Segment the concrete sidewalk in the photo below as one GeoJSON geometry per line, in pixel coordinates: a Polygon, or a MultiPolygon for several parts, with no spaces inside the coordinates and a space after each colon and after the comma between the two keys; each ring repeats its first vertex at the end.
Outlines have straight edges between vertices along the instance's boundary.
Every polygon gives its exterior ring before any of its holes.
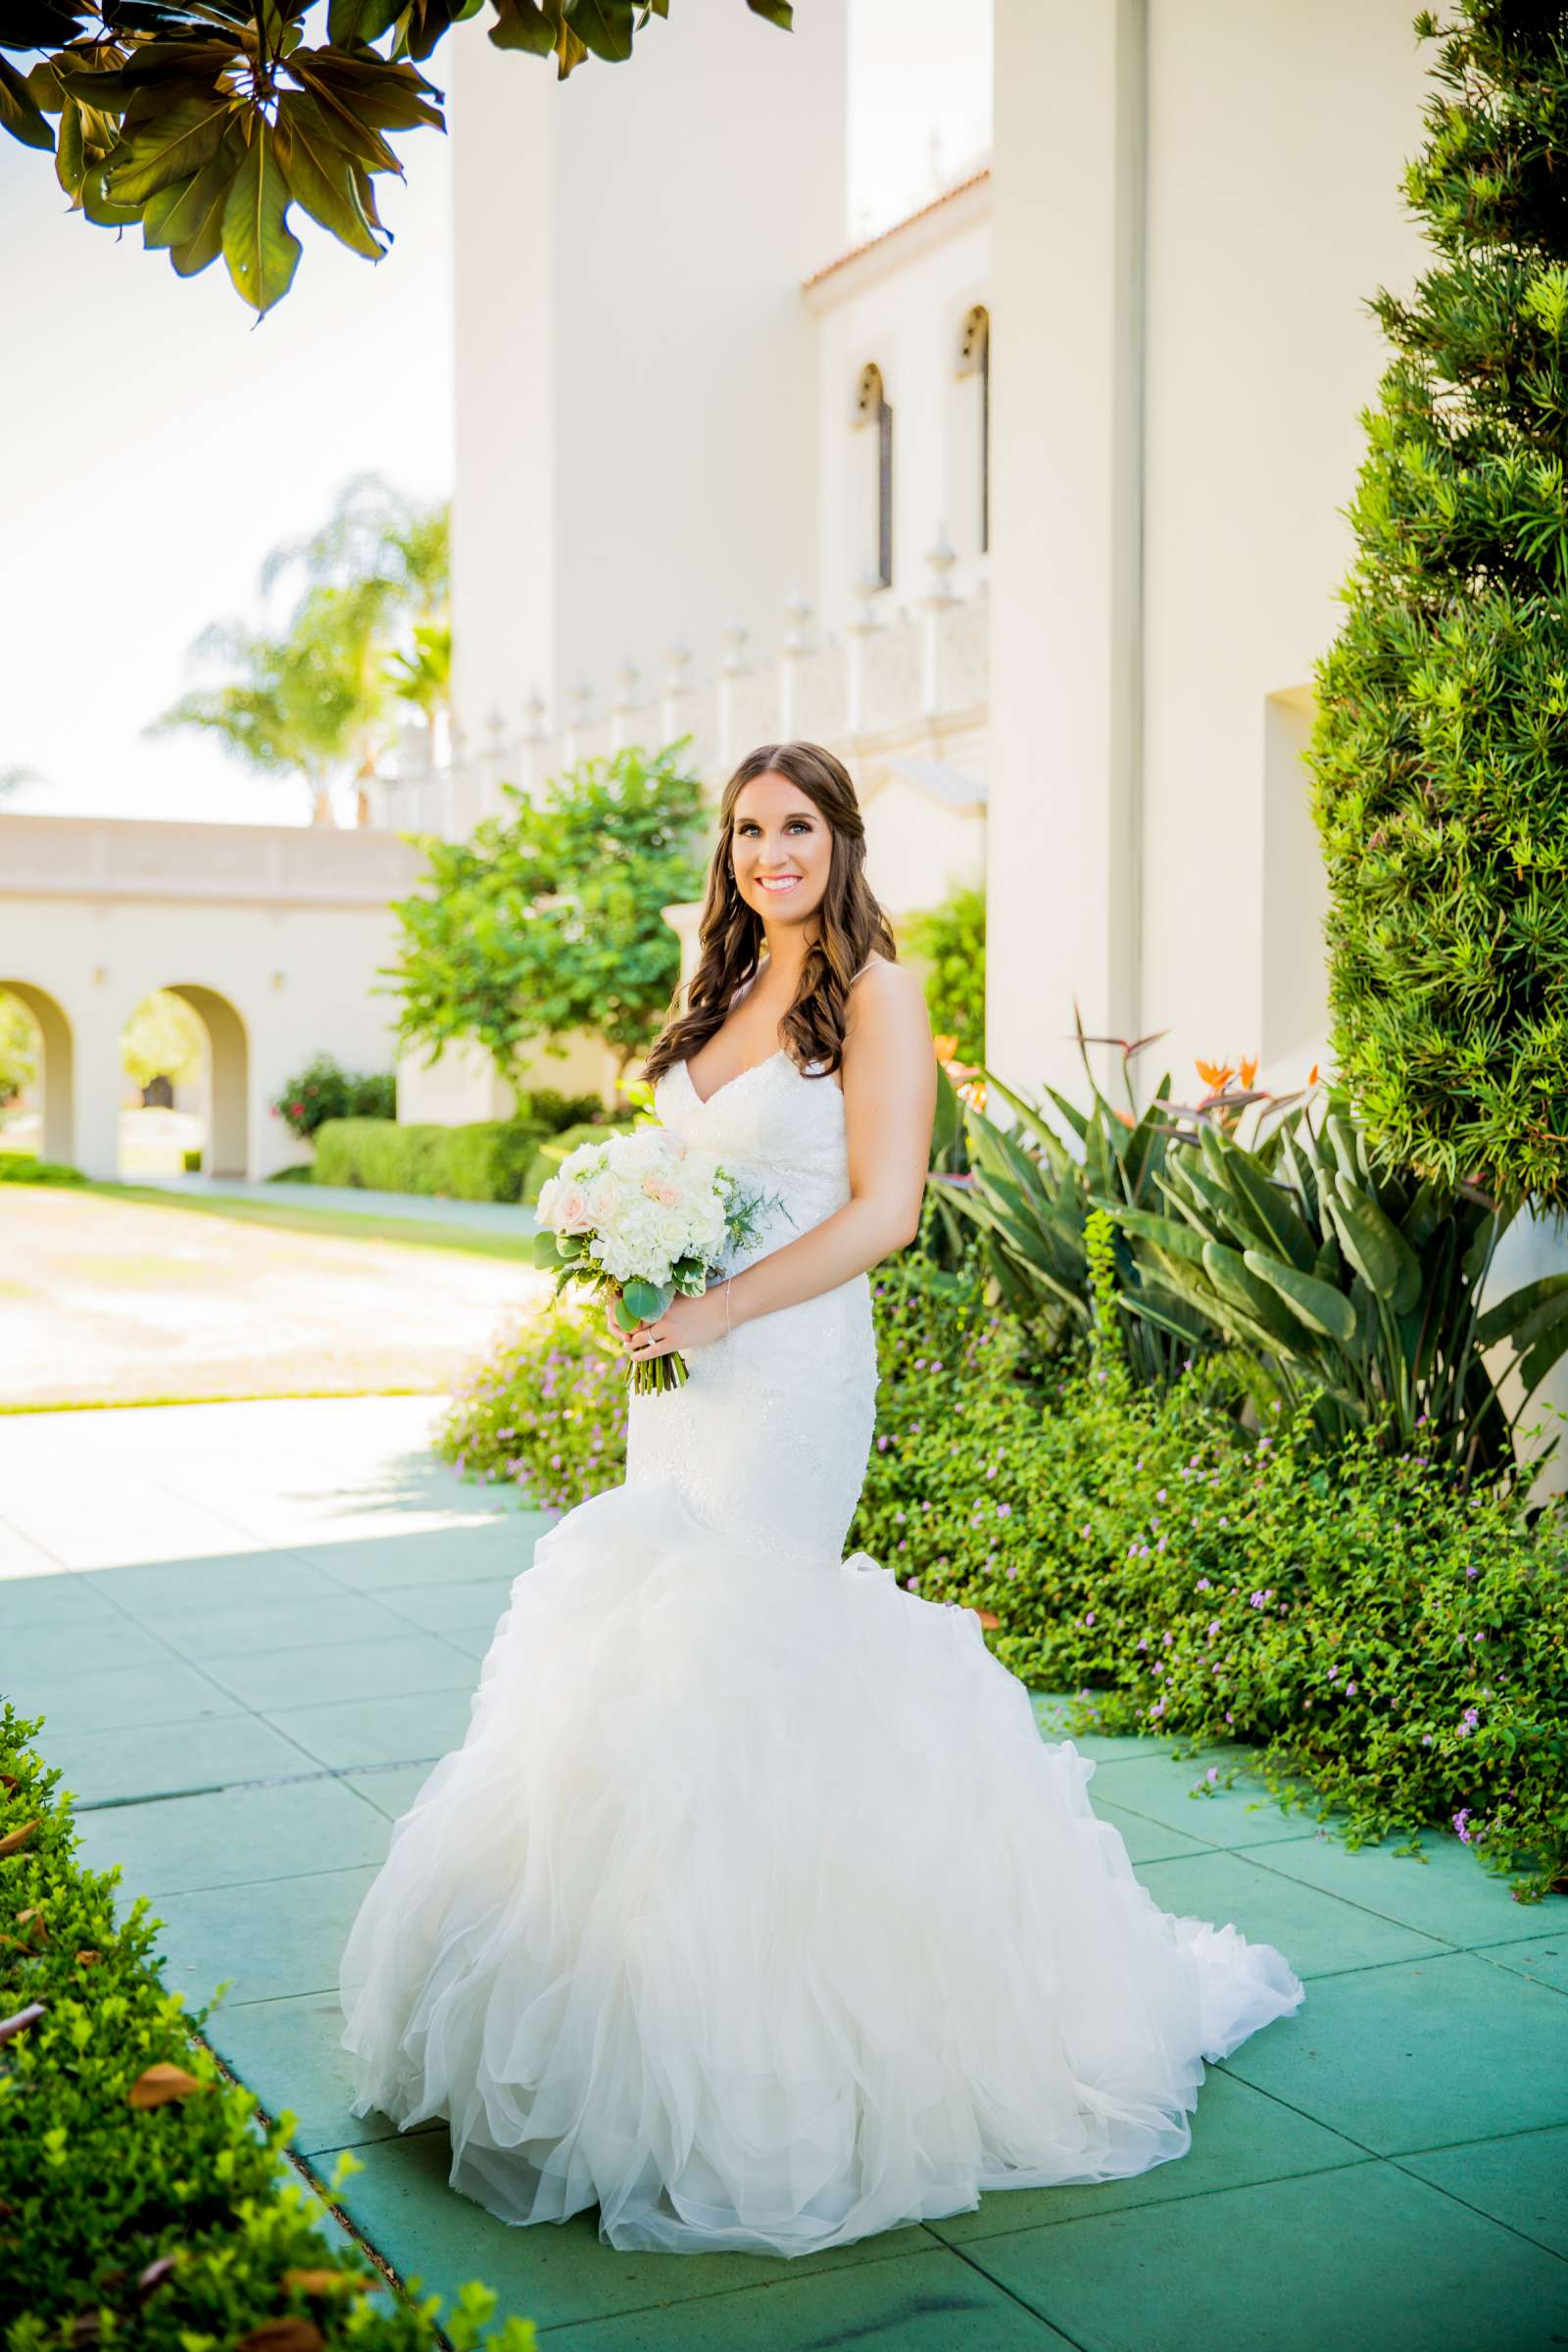
{"type": "Polygon", "coordinates": [[[990,2193],[976,2211],[803,2260],[618,2255],[599,2242],[594,2218],[514,2231],[448,2188],[445,2127],[399,2136],[386,2119],[351,2117],[334,1987],[341,1941],[399,1815],[435,1758],[464,1737],[478,1662],[540,1524],[495,1491],[466,1487],[427,1455],[431,1399],[224,1404],[0,1422],[0,1674],[19,1706],[49,1717],[40,1743],[78,1796],[87,1858],[155,1899],[167,1982],[196,2000],[232,1979],[210,2038],[269,2110],[297,2116],[294,2145],[323,2181],[343,2145],[364,2163],[339,2202],[395,2271],[446,2293],[479,2276],[562,2352],[787,2352],[853,2343],[932,2352],[1540,2352],[1568,2332],[1568,1902],[1524,1909],[1453,1840],[1432,1840],[1427,1862],[1344,1847],[1242,1787],[1195,1800],[1203,1768],[1157,1740],[1093,1740],[1096,1807],[1125,1836],[1140,1876],[1161,1903],[1277,1942],[1309,1983],[1306,2006],[1209,2074],[1187,2160],[1098,2188],[990,2193]]]}

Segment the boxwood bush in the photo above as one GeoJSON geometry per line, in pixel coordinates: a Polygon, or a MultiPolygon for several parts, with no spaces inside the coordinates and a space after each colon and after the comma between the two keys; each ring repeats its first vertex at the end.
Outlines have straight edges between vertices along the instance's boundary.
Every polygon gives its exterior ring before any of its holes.
{"type": "MultiPolygon", "coordinates": [[[[1420,1447],[1385,1452],[1375,1429],[1325,1455],[1302,1417],[1271,1413],[1262,1432],[1242,1425],[1242,1377],[1224,1356],[1202,1361],[1167,1394],[1134,1389],[1114,1346],[1115,1317],[1102,1296],[1096,1349],[1066,1369],[1030,1356],[1026,1328],[990,1304],[976,1264],[949,1276],[908,1251],[874,1276],[880,1371],[877,1436],[851,1538],[924,1597],[982,1609],[997,1655],[1033,1687],[1074,1694],[1076,1727],[1178,1734],[1188,1743],[1249,1742],[1264,1779],[1287,1797],[1312,1792],[1352,1840],[1450,1827],[1529,1896],[1568,1875],[1568,1540],[1561,1508],[1532,1521],[1519,1497],[1456,1487],[1420,1447]]],[[[559,1311],[517,1331],[455,1404],[441,1441],[445,1454],[476,1476],[514,1479],[534,1500],[563,1508],[624,1475],[624,1370],[559,1311]]],[[[1106,1291],[1109,1264],[1101,1247],[1097,1281],[1106,1291]]]]}
{"type": "MultiPolygon", "coordinates": [[[[197,2034],[210,2010],[187,2012],[155,1975],[157,1925],[143,1899],[117,1922],[113,1890],[120,1875],[82,1868],[69,1800],[32,1743],[42,1719],[26,1720],[0,1703],[0,1886],[7,1926],[0,1937],[0,2338],[9,2352],[120,2343],[142,2352],[311,2352],[350,2343],[362,2352],[435,2352],[439,2344],[530,2352],[535,2330],[519,2319],[488,2329],[496,2297],[478,2283],[465,2287],[444,2319],[437,2298],[405,2301],[367,2260],[319,2228],[310,2192],[282,2178],[279,2158],[296,2125],[290,2113],[264,2127],[244,2086],[227,2080],[197,2034]]],[[[331,2187],[359,2168],[345,2150],[331,2187]]]]}
{"type": "Polygon", "coordinates": [[[72,1186],[83,1184],[87,1181],[81,1171],[68,1164],[46,1160],[32,1154],[0,1151],[0,1181],[33,1185],[72,1186]]]}
{"type": "Polygon", "coordinates": [[[316,1133],[315,1180],[321,1184],[478,1200],[518,1200],[524,1176],[543,1139],[543,1130],[527,1122],[479,1122],[459,1126],[408,1124],[377,1120],[346,1119],[326,1121],[316,1133]]]}

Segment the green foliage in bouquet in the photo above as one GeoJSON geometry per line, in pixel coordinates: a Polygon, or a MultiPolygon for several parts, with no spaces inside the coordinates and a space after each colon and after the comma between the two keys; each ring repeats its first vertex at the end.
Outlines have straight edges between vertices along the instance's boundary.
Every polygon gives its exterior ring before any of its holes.
{"type": "MultiPolygon", "coordinates": [[[[122,2344],[139,2352],[217,2352],[230,2346],[358,2347],[358,2352],[531,2351],[535,2329],[518,2319],[488,2328],[497,2298],[477,2282],[464,2287],[443,2319],[437,2298],[404,2302],[364,2256],[321,2228],[316,2199],[287,2174],[283,2153],[296,2126],[290,2113],[264,2127],[249,2091],[226,2078],[198,2035],[210,2007],[188,2013],[157,1979],[157,1925],[143,1899],[116,1919],[117,1877],[82,1867],[70,1801],[33,1744],[41,1719],[23,1720],[7,1701],[0,1706],[0,1874],[8,1925],[0,1943],[0,2340],[9,2352],[46,2352],[46,2347],[122,2344]]],[[[329,2185],[335,2189],[362,2166],[343,2150],[329,2185]]]]}
{"type": "MultiPolygon", "coordinates": [[[[1568,1203],[1568,9],[1522,0],[1461,0],[1440,48],[1423,150],[1406,172],[1406,193],[1438,256],[1408,303],[1382,292],[1373,306],[1395,353],[1366,424],[1369,446],[1350,512],[1357,544],[1343,629],[1316,673],[1319,713],[1310,758],[1331,891],[1328,936],[1335,1056],[1379,1160],[1412,1166],[1448,1186],[1472,1178],[1504,1200],[1568,1203]]],[[[1437,21],[1424,14],[1417,30],[1437,39],[1437,21]]]]}

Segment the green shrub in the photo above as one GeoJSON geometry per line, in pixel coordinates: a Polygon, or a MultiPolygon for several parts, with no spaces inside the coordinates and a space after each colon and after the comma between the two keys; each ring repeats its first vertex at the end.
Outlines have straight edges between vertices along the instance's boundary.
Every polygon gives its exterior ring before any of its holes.
{"type": "MultiPolygon", "coordinates": [[[[0,1941],[0,2007],[13,2029],[0,2044],[0,2337],[9,2352],[114,2342],[144,2352],[218,2352],[249,2340],[387,2352],[437,2352],[436,2300],[415,2307],[395,2297],[370,2263],[318,2227],[308,2193],[280,2179],[279,2159],[295,2129],[291,2113],[263,2129],[248,2090],[225,2080],[196,2033],[211,2005],[189,2014],[155,1975],[157,1925],[142,1899],[117,1923],[113,1890],[119,1877],[82,1868],[69,1800],[31,1744],[40,1723],[21,1719],[7,1701],[0,1710],[0,1866],[9,1931],[0,1941]]],[[[481,2336],[496,2298],[472,2284],[442,2325],[451,2343],[529,2352],[535,2331],[518,2320],[481,2336]]],[[[361,2168],[345,2150],[331,2186],[361,2168]]]]}
{"type": "Polygon", "coordinates": [[[530,1206],[536,1205],[543,1184],[556,1172],[566,1155],[581,1143],[598,1139],[608,1133],[625,1131],[634,1124],[634,1120],[610,1119],[569,1125],[539,1145],[530,1159],[523,1184],[522,1199],[530,1206]]]}
{"type": "Polygon", "coordinates": [[[298,1163],[274,1170],[266,1180],[269,1184],[310,1184],[317,1181],[315,1166],[311,1163],[298,1163]]]}
{"type": "Polygon", "coordinates": [[[35,1185],[67,1186],[83,1184],[87,1181],[82,1172],[73,1166],[41,1159],[29,1153],[0,1152],[0,1182],[35,1185]]]}
{"type": "Polygon", "coordinates": [[[203,1152],[200,1147],[183,1150],[181,1157],[184,1172],[191,1173],[200,1172],[203,1164],[203,1152]]]}
{"type": "Polygon", "coordinates": [[[396,1117],[396,1083],[394,1073],[356,1074],[343,1069],[330,1054],[318,1054],[304,1071],[286,1083],[270,1108],[298,1138],[309,1141],[325,1121],[353,1118],[390,1121],[396,1117]]]}
{"type": "Polygon", "coordinates": [[[511,1481],[534,1507],[563,1511],[623,1478],[625,1469],[626,1368],[623,1356],[611,1343],[604,1311],[563,1304],[528,1317],[484,1359],[458,1392],[435,1441],[441,1457],[477,1478],[511,1481]]]}
{"type": "Polygon", "coordinates": [[[556,1133],[567,1127],[600,1121],[605,1115],[602,1098],[594,1092],[569,1095],[548,1087],[529,1086],[516,1092],[515,1117],[520,1122],[530,1123],[549,1133],[556,1133]]]}
{"type": "Polygon", "coordinates": [[[1174,1733],[1193,1743],[1255,1742],[1264,1778],[1286,1794],[1302,1782],[1341,1817],[1349,1840],[1450,1824],[1496,1869],[1521,1873],[1521,1891],[1536,1894],[1568,1873],[1568,1534],[1561,1509],[1532,1527],[1516,1497],[1458,1491],[1429,1454],[1383,1452],[1372,1429],[1325,1456],[1298,1415],[1269,1414],[1270,1430],[1252,1438],[1236,1421],[1232,1367],[1212,1360],[1163,1395],[1132,1387],[1116,1357],[1047,1378],[1022,1360],[1018,1328],[987,1307],[978,1283],[942,1291],[907,1257],[876,1276],[881,1379],[876,1446],[852,1538],[925,1596],[991,1611],[997,1655],[1030,1685],[1079,1693],[1079,1728],[1174,1733]]]}
{"type": "Polygon", "coordinates": [[[332,1120],[317,1131],[315,1177],[321,1184],[478,1200],[515,1201],[542,1137],[538,1126],[520,1122],[479,1122],[454,1127],[374,1120],[332,1120]]]}
{"type": "MultiPolygon", "coordinates": [[[[1421,1445],[1389,1454],[1372,1428],[1325,1455],[1298,1415],[1269,1412],[1267,1432],[1250,1435],[1236,1419],[1245,1377],[1227,1356],[1203,1359],[1166,1394],[1133,1387],[1118,1349],[1102,1217],[1089,1231],[1101,1310],[1089,1351],[1068,1369],[1031,1354],[1028,1329],[988,1301],[977,1263],[950,1277],[908,1250],[873,1276],[880,1375],[876,1436],[851,1539],[924,1597],[988,1611],[996,1654],[1029,1685],[1078,1693],[1076,1726],[1256,1745],[1262,1777],[1287,1797],[1311,1790],[1351,1840],[1448,1826],[1534,1895],[1568,1874],[1568,1521],[1561,1507],[1532,1526],[1519,1499],[1456,1487],[1421,1445]]],[[[440,1436],[443,1455],[477,1477],[514,1480],[534,1503],[564,1510],[624,1475],[625,1376],[593,1326],[559,1311],[525,1326],[474,1375],[440,1436]]]]}
{"type": "Polygon", "coordinates": [[[924,963],[923,989],[933,1030],[952,1037],[958,1058],[967,1063],[982,1063],[985,1051],[986,896],[983,888],[970,886],[954,888],[938,906],[906,918],[900,925],[901,940],[909,953],[924,963]]]}
{"type": "Polygon", "coordinates": [[[1563,467],[1568,388],[1568,215],[1562,200],[1562,157],[1568,149],[1568,63],[1562,9],[1460,0],[1435,71],[1424,150],[1406,172],[1406,194],[1437,254],[1408,303],[1381,293],[1373,307],[1396,354],[1365,421],[1369,446],[1350,512],[1358,554],[1344,595],[1348,617],[1316,675],[1319,711],[1310,758],[1330,883],[1330,989],[1335,1055],[1380,1155],[1451,1180],[1473,1177],[1505,1198],[1568,1202],[1568,545],[1563,467]]]}

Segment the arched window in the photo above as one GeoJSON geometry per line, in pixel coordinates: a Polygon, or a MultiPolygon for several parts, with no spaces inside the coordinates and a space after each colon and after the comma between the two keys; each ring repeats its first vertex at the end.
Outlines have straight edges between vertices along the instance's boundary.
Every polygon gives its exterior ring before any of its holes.
{"type": "Polygon", "coordinates": [[[978,383],[978,550],[984,554],[989,549],[990,321],[987,307],[977,304],[966,313],[962,325],[956,373],[962,378],[972,376],[978,383]]]}
{"type": "Polygon", "coordinates": [[[893,583],[893,414],[887,399],[880,368],[871,362],[859,371],[854,415],[858,427],[875,427],[875,550],[869,568],[876,584],[885,588],[893,583]]]}

